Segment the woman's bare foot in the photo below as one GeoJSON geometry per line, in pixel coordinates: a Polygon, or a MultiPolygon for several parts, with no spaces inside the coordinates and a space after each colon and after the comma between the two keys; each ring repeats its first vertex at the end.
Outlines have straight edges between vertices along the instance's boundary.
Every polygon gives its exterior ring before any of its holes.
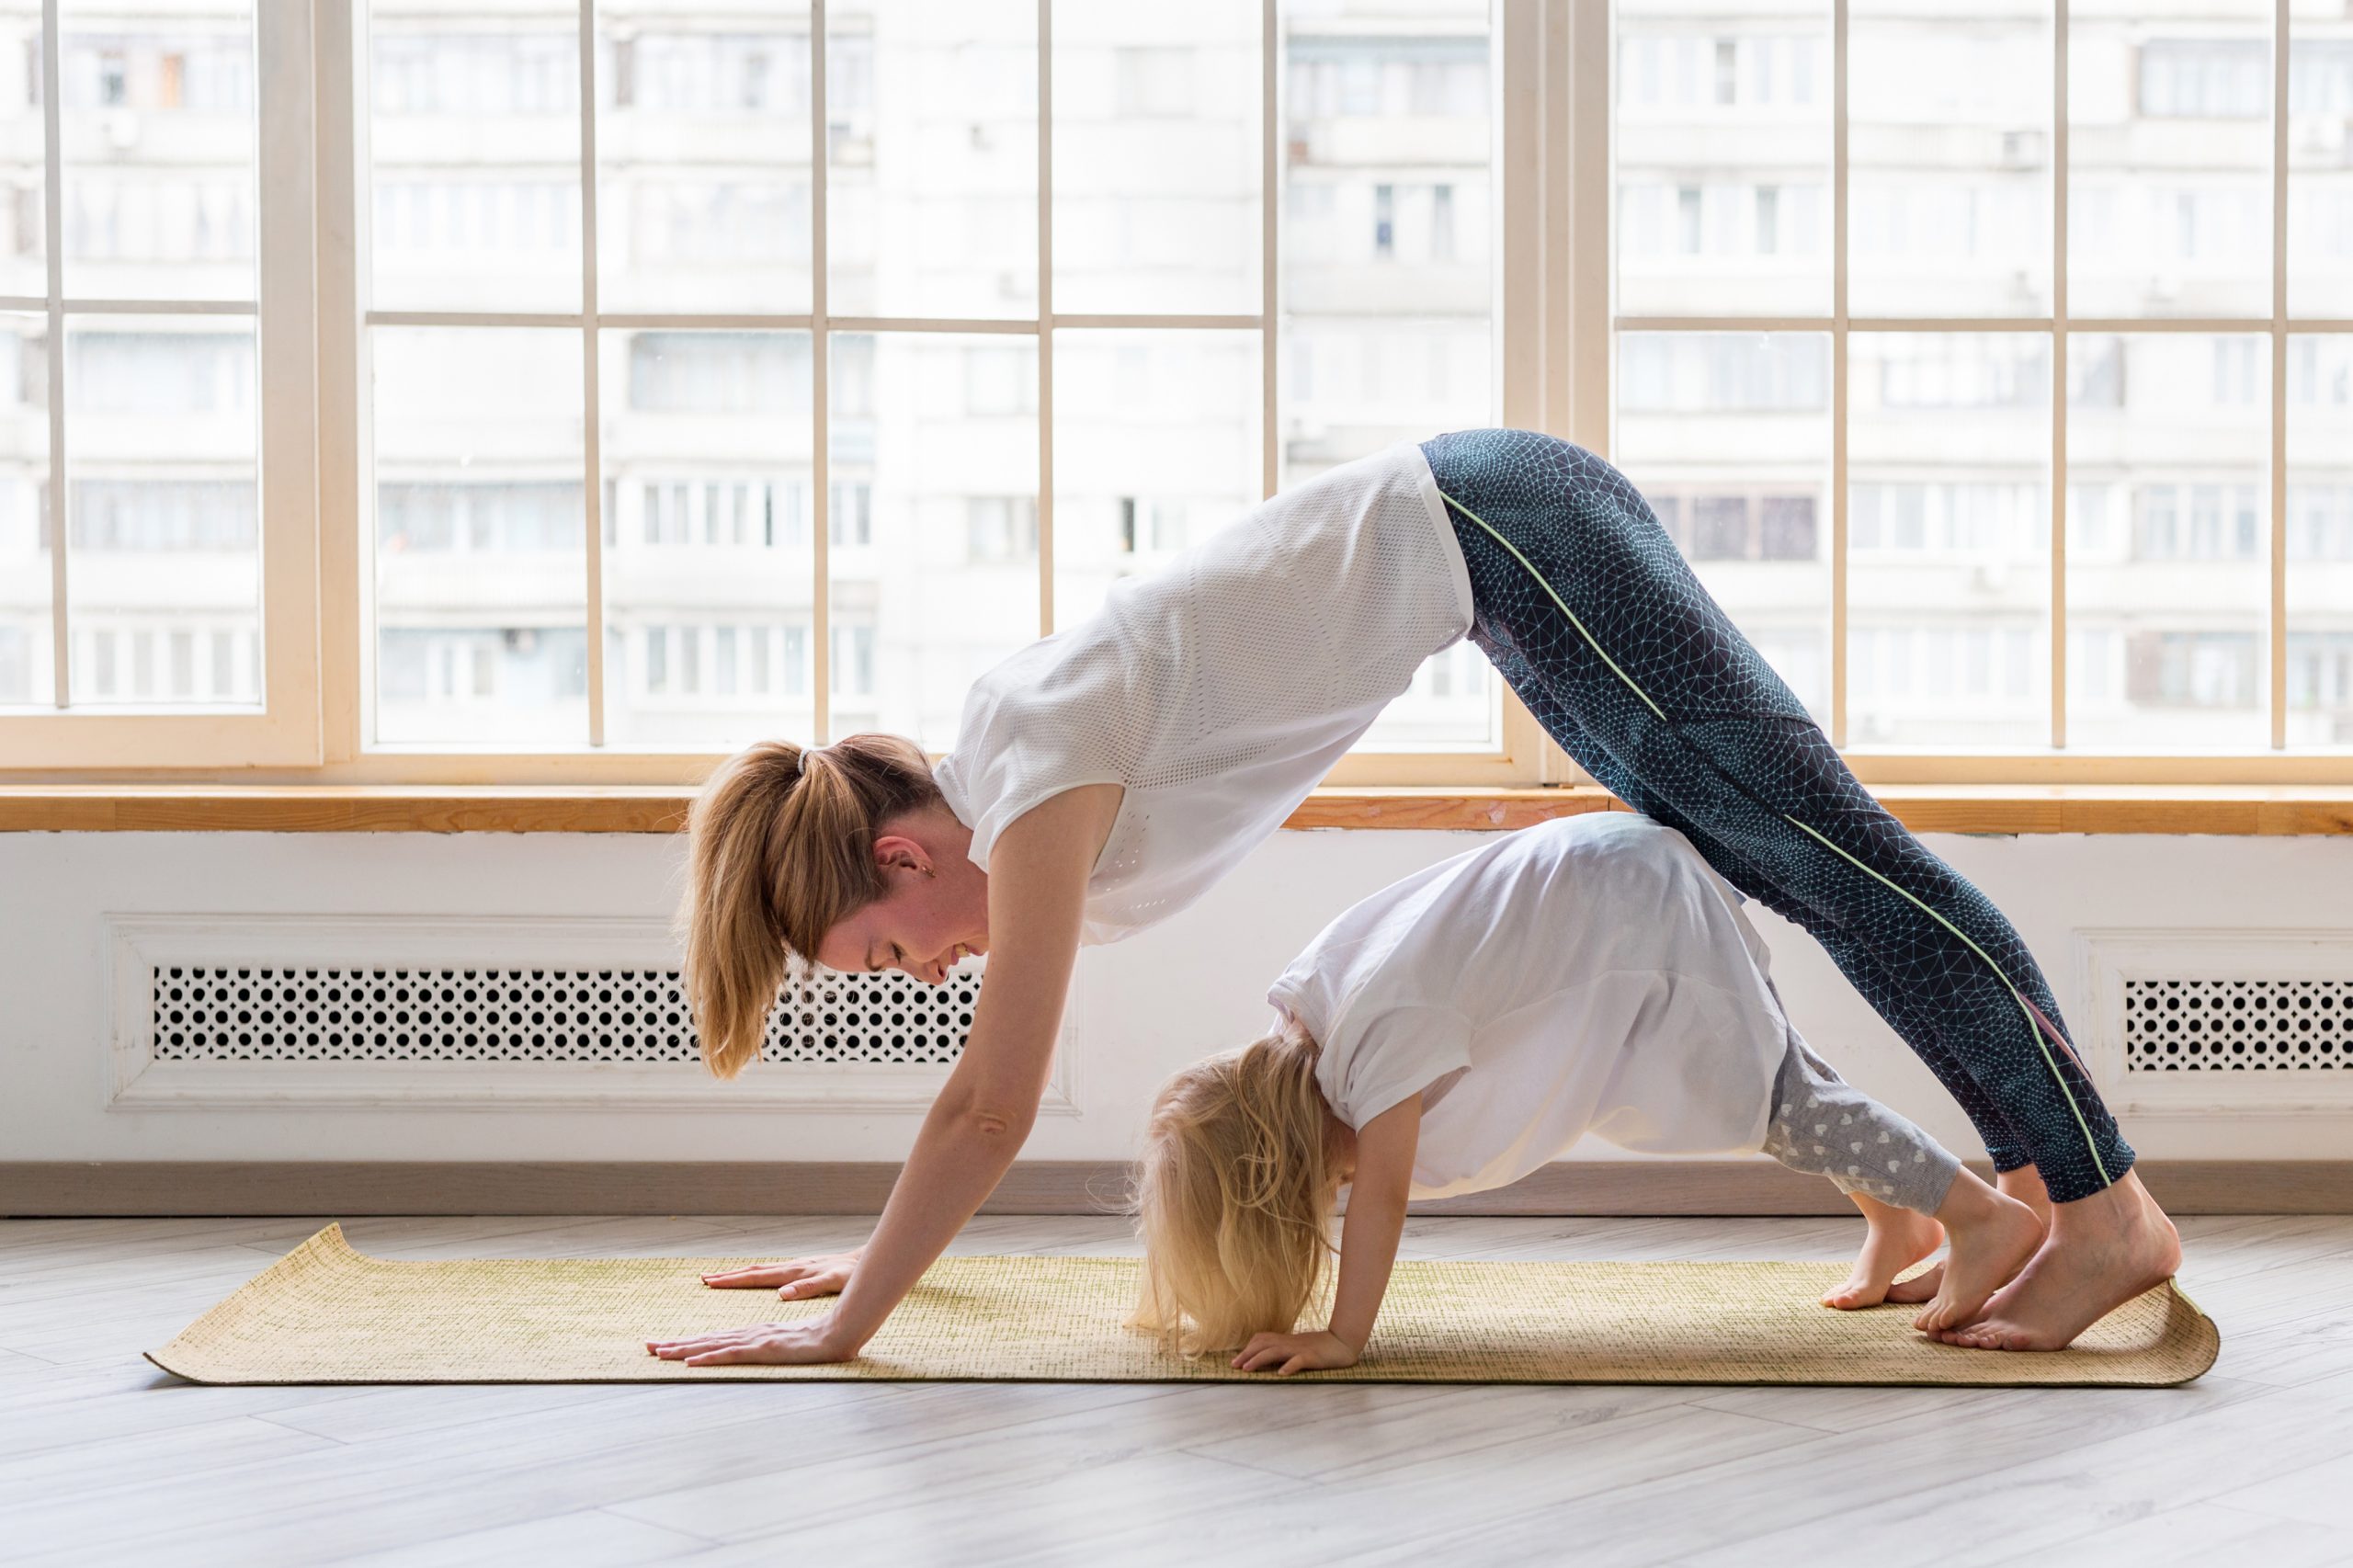
{"type": "Polygon", "coordinates": [[[1935,1220],[1914,1211],[1887,1205],[1859,1194],[1848,1194],[1868,1221],[1867,1236],[1850,1275],[1843,1284],[1822,1297],[1823,1305],[1844,1311],[1877,1306],[1889,1299],[1895,1277],[1936,1250],[1943,1240],[1943,1229],[1935,1220]]]}
{"type": "Polygon", "coordinates": [[[2052,1221],[2053,1210],[2047,1188],[2037,1168],[2031,1164],[1996,1174],[1995,1186],[2004,1195],[2024,1203],[2032,1210],[2047,1232],[2052,1221]]]}
{"type": "Polygon", "coordinates": [[[1958,1173],[1937,1216],[1950,1242],[1950,1253],[1938,1276],[1932,1301],[1915,1320],[1915,1328],[1933,1334],[1973,1319],[1995,1293],[2018,1274],[2044,1239],[2044,1226],[2029,1205],[1995,1189],[1965,1168],[1958,1173]]]}
{"type": "Polygon", "coordinates": [[[2180,1264],[2178,1233],[2131,1172],[2108,1188],[2080,1200],[2055,1206],[2051,1234],[2017,1278],[1994,1295],[1980,1314],[1938,1335],[1945,1343],[1974,1348],[2029,1350],[2062,1349],[2085,1330],[2120,1305],[2174,1276],[2180,1264]]]}

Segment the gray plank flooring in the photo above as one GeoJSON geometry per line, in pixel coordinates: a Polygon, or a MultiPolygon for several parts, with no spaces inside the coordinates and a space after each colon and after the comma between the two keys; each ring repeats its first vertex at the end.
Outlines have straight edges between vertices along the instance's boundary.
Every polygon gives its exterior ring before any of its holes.
{"type": "MultiPolygon", "coordinates": [[[[204,1389],[182,1384],[138,1358],[324,1221],[304,1219],[11,1221],[0,1225],[0,1557],[16,1565],[363,1565],[857,1563],[1361,1563],[1811,1564],[1890,1551],[1911,1568],[2001,1559],[2151,1564],[2353,1563],[2353,1217],[2192,1219],[2183,1285],[2223,1326],[2222,1359],[2200,1382],[2177,1391],[890,1384],[204,1389]]],[[[856,1244],[864,1220],[699,1217],[361,1219],[346,1227],[361,1250],[400,1257],[790,1254],[856,1244]]],[[[1408,1225],[1407,1256],[1515,1258],[1839,1258],[1860,1235],[1846,1220],[1418,1220],[1408,1225]]],[[[975,1221],[956,1251],[1120,1254],[1133,1248],[1117,1220],[1005,1217],[975,1221]]]]}

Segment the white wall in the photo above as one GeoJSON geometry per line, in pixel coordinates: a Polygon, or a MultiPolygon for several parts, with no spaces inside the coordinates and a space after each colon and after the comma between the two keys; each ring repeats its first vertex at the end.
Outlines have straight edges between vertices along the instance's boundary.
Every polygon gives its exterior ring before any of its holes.
{"type": "MultiPolygon", "coordinates": [[[[713,1108],[108,1108],[113,1003],[107,977],[106,916],[153,914],[667,917],[674,896],[682,842],[659,835],[20,834],[0,835],[0,1160],[854,1160],[900,1157],[917,1112],[782,1110],[715,1099],[713,1108]]],[[[1265,1018],[1265,985],[1324,919],[1378,885],[1475,842],[1475,835],[1399,832],[1280,833],[1198,906],[1142,937],[1082,956],[1075,1006],[1077,1115],[1041,1118],[1026,1154],[1038,1159],[1124,1158],[1159,1077],[1187,1060],[1247,1038],[1265,1018]]],[[[2353,838],[1930,836],[1927,841],[2007,911],[2046,966],[2079,1042],[2094,1031],[2075,942],[2082,928],[2353,929],[2353,838]]],[[[1775,973],[1800,1028],[1847,1075],[1914,1115],[1962,1153],[1982,1152],[1949,1098],[1801,931],[1755,910],[1775,952],[1775,973]]],[[[2353,1148],[2353,1092],[2323,1088],[2335,1104],[2290,1113],[2184,1112],[2126,1119],[2126,1133],[2147,1157],[2333,1158],[2353,1148]]]]}

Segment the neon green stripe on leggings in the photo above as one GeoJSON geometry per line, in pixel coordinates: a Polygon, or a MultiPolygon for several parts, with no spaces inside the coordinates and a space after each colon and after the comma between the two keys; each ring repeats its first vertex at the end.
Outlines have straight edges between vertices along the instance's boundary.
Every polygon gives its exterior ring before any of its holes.
{"type": "MultiPolygon", "coordinates": [[[[2086,1119],[2020,989],[1972,939],[1925,902],[1847,852],[1811,826],[1788,813],[1776,812],[1782,818],[1923,911],[1966,945],[2011,992],[2026,1021],[2029,1036],[2035,1041],[2086,1140],[2087,1149],[2104,1186],[2113,1184],[2086,1119]]],[[[1677,728],[1660,707],[1609,656],[1540,573],[1515,545],[1482,517],[1441,491],[1440,495],[1502,546],[1543,590],[1597,655],[1670,729],[1677,728]]]]}

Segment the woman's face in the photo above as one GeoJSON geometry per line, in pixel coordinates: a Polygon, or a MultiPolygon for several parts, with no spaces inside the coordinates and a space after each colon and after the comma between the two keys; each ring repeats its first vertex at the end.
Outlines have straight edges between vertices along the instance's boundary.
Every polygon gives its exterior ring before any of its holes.
{"type": "Polygon", "coordinates": [[[817,960],[830,969],[851,973],[897,970],[932,985],[943,983],[949,971],[968,955],[987,952],[986,877],[961,854],[935,853],[948,846],[926,844],[921,837],[892,834],[876,839],[875,851],[888,889],[883,897],[837,923],[818,948],[817,960]]]}

